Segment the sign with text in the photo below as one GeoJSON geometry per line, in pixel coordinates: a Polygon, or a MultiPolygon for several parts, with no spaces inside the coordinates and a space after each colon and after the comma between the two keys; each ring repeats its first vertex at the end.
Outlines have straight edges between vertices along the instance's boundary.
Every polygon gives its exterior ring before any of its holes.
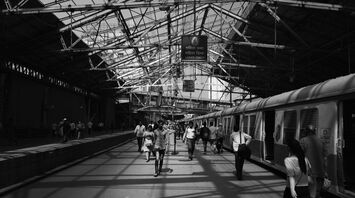
{"type": "Polygon", "coordinates": [[[207,60],[207,36],[205,35],[183,35],[181,38],[181,61],[204,62],[208,61],[207,60]]]}
{"type": "Polygon", "coordinates": [[[195,84],[194,80],[183,80],[183,91],[186,92],[194,92],[195,90],[195,84]]]}

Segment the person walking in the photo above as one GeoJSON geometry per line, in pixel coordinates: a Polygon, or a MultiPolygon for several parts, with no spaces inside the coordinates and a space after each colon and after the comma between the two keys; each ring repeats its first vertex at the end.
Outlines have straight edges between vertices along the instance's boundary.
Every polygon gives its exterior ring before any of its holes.
{"type": "Polygon", "coordinates": [[[150,155],[152,151],[153,153],[154,143],[154,137],[155,135],[153,131],[153,127],[150,125],[149,125],[147,130],[144,132],[143,137],[144,138],[143,151],[145,152],[146,156],[146,162],[149,162],[150,160],[150,155]]]}
{"type": "Polygon", "coordinates": [[[198,144],[201,137],[200,134],[200,128],[196,122],[194,129],[195,129],[195,144],[198,144]]]}
{"type": "Polygon", "coordinates": [[[183,136],[183,142],[185,142],[187,144],[188,148],[188,156],[191,161],[193,159],[193,155],[195,147],[196,131],[193,125],[193,123],[194,122],[190,121],[188,127],[187,127],[183,136]]]}
{"type": "Polygon", "coordinates": [[[245,158],[239,153],[239,145],[242,144],[246,144],[247,147],[250,144],[251,140],[251,136],[243,132],[240,131],[239,132],[237,127],[235,127],[232,134],[230,136],[231,145],[232,145],[235,157],[235,170],[236,168],[235,175],[237,176],[238,180],[242,180],[242,172],[245,158]]]}
{"type": "Polygon", "coordinates": [[[141,121],[139,121],[139,123],[136,127],[134,131],[134,132],[136,135],[137,140],[138,144],[138,152],[144,152],[142,151],[143,135],[145,130],[145,126],[143,125],[141,121]]]}
{"type": "Polygon", "coordinates": [[[209,139],[210,143],[211,151],[215,153],[217,153],[216,142],[217,144],[217,130],[218,128],[214,126],[213,122],[211,122],[210,125],[209,129],[210,131],[210,141],[209,139]]]}
{"type": "Polygon", "coordinates": [[[310,197],[313,198],[318,198],[320,197],[320,193],[324,180],[326,176],[325,166],[326,164],[326,150],[322,142],[318,136],[316,135],[316,131],[313,125],[308,125],[305,130],[305,134],[306,136],[300,139],[300,144],[303,150],[311,165],[312,169],[312,175],[311,173],[312,182],[308,185],[310,185],[310,197]]]}
{"type": "Polygon", "coordinates": [[[156,177],[161,173],[163,164],[163,160],[165,155],[166,145],[169,132],[168,131],[163,129],[163,121],[161,120],[159,120],[157,125],[157,129],[155,131],[154,129],[155,139],[154,151],[155,153],[155,172],[154,177],[156,177]]]}
{"type": "Polygon", "coordinates": [[[289,139],[286,141],[289,151],[289,157],[285,158],[284,162],[286,169],[287,177],[287,181],[283,197],[286,198],[309,198],[310,194],[308,184],[308,174],[310,170],[311,166],[301,147],[299,142],[294,139],[289,139]]]}
{"type": "Polygon", "coordinates": [[[223,129],[223,125],[220,123],[218,126],[217,130],[216,145],[217,153],[222,153],[223,151],[223,146],[224,136],[223,129]]]}
{"type": "Polygon", "coordinates": [[[203,122],[202,126],[203,124],[203,126],[200,130],[200,135],[203,142],[204,154],[206,154],[207,150],[207,143],[209,142],[210,138],[211,131],[210,130],[207,126],[206,128],[206,122],[203,122]]]}

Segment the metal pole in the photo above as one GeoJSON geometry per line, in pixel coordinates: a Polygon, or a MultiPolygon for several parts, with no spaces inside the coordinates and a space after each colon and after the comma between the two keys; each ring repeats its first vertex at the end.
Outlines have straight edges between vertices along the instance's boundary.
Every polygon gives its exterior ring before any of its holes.
{"type": "MultiPolygon", "coordinates": [[[[170,154],[175,155],[179,153],[176,151],[176,130],[174,129],[175,130],[174,135],[174,151],[170,154]]],[[[172,111],[172,121],[174,124],[174,115],[172,111]]]]}

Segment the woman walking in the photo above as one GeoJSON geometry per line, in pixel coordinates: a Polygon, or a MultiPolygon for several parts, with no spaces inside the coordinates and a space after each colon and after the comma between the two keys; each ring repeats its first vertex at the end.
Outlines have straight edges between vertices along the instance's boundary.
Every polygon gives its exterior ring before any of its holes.
{"type": "Polygon", "coordinates": [[[163,127],[163,121],[159,119],[157,128],[154,132],[155,136],[155,140],[154,151],[156,155],[155,162],[155,172],[154,177],[157,177],[160,173],[162,170],[164,156],[165,154],[167,139],[168,130],[164,130],[163,127]]]}
{"type": "Polygon", "coordinates": [[[298,141],[294,139],[289,139],[286,143],[288,147],[290,155],[289,157],[285,158],[284,162],[285,164],[287,175],[287,180],[286,187],[284,191],[284,198],[309,198],[310,196],[308,184],[308,177],[310,169],[310,164],[303,151],[298,141]]]}
{"type": "Polygon", "coordinates": [[[144,142],[143,147],[143,151],[145,152],[146,158],[146,162],[149,162],[150,160],[150,153],[153,152],[154,144],[154,134],[153,129],[151,125],[149,125],[148,128],[148,130],[143,133],[144,142]]]}

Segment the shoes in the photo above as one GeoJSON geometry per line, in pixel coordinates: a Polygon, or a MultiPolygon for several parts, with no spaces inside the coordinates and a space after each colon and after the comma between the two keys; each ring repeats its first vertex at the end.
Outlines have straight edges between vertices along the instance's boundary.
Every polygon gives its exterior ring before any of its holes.
{"type": "Polygon", "coordinates": [[[188,157],[190,158],[188,159],[193,160],[193,157],[191,156],[188,157]]]}
{"type": "Polygon", "coordinates": [[[154,175],[154,177],[157,177],[159,174],[156,172],[154,175]]]}
{"type": "Polygon", "coordinates": [[[146,162],[149,162],[150,160],[151,159],[147,159],[146,162]]]}
{"type": "Polygon", "coordinates": [[[240,175],[239,177],[236,171],[233,171],[233,173],[237,178],[238,180],[242,180],[242,176],[240,175]]]}

